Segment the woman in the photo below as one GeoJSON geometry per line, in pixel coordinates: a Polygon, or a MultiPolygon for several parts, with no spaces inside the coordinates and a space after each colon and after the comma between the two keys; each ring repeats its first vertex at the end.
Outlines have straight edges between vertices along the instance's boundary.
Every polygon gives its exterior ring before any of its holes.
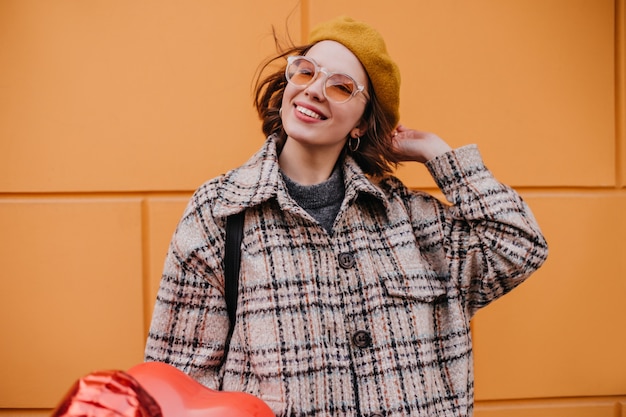
{"type": "Polygon", "coordinates": [[[166,362],[176,366],[209,387],[248,392],[262,398],[277,415],[356,416],[469,416],[473,406],[473,379],[470,319],[477,310],[511,290],[543,264],[547,254],[547,245],[529,209],[515,191],[497,182],[485,167],[475,145],[453,150],[438,136],[398,126],[399,72],[379,34],[369,26],[346,17],[321,24],[311,33],[310,44],[281,53],[280,59],[288,57],[282,69],[257,82],[256,104],[267,139],[260,151],[242,166],[199,187],[172,237],[146,349],[146,360],[166,362]],[[228,322],[225,305],[223,263],[226,216],[245,210],[238,306],[234,332],[226,353],[228,322]],[[410,190],[389,174],[398,161],[415,161],[424,163],[451,204],[446,206],[428,194],[410,190]]]}

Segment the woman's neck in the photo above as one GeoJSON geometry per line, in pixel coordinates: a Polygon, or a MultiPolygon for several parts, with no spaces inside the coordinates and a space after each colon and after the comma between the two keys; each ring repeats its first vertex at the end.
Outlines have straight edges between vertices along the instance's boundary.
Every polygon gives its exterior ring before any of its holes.
{"type": "Polygon", "coordinates": [[[292,139],[287,140],[279,156],[279,164],[283,173],[296,183],[303,185],[313,185],[321,183],[327,180],[330,176],[341,152],[341,148],[327,148],[304,146],[292,139]]]}

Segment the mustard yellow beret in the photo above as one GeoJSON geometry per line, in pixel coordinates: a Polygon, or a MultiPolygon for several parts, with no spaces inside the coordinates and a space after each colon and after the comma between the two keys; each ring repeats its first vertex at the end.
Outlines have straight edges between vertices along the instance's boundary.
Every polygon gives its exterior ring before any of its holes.
{"type": "Polygon", "coordinates": [[[381,35],[371,26],[348,17],[341,17],[322,23],[313,28],[310,34],[309,43],[315,43],[325,40],[332,40],[340,43],[349,49],[359,60],[367,72],[375,92],[392,127],[396,127],[399,121],[399,101],[400,73],[397,65],[388,54],[385,43],[381,35]]]}

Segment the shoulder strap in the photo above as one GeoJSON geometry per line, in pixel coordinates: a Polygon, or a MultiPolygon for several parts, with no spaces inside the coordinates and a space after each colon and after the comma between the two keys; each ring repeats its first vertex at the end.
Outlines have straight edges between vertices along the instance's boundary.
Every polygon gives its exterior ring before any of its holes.
{"type": "Polygon", "coordinates": [[[238,288],[241,248],[241,244],[243,236],[243,230],[245,211],[243,211],[229,216],[226,221],[226,233],[224,263],[225,298],[229,321],[229,330],[226,342],[225,355],[227,354],[236,319],[236,315],[238,295],[238,288]]]}

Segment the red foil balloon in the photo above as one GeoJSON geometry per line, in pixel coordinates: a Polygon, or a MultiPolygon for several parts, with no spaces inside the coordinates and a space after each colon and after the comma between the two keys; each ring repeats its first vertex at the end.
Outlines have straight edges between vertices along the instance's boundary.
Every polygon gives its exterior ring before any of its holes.
{"type": "Polygon", "coordinates": [[[133,377],[122,371],[98,371],[87,375],[76,382],[53,412],[52,417],[161,417],[162,413],[159,406],[153,397],[145,391],[133,377]]]}
{"type": "Polygon", "coordinates": [[[78,380],[72,387],[53,413],[51,417],[274,417],[272,410],[260,399],[244,392],[228,392],[212,390],[202,385],[175,367],[163,363],[149,362],[137,365],[126,372],[120,371],[101,371],[92,373],[78,380]]]}

